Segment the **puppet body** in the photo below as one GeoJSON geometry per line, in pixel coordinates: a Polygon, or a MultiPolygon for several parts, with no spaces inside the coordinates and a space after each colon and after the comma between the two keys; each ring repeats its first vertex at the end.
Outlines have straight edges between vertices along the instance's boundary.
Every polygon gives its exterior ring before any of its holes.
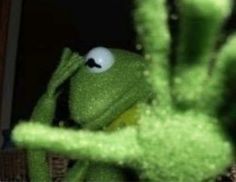
{"type": "MultiPolygon", "coordinates": [[[[219,107],[225,104],[224,94],[232,92],[232,88],[226,86],[228,81],[236,78],[235,70],[236,62],[236,39],[235,35],[229,37],[216,54],[214,47],[223,24],[231,12],[232,2],[228,0],[179,0],[177,6],[179,10],[179,34],[175,49],[176,65],[169,64],[170,42],[170,34],[168,29],[166,5],[164,0],[136,0],[134,17],[139,41],[143,47],[148,67],[146,71],[141,73],[145,75],[145,80],[150,84],[154,97],[151,102],[144,102],[137,106],[140,117],[136,125],[120,129],[113,132],[97,131],[77,131],[60,128],[55,128],[35,123],[23,123],[16,127],[13,133],[13,139],[19,145],[34,149],[42,149],[63,154],[69,157],[114,164],[122,166],[128,166],[135,169],[142,181],[191,182],[213,181],[215,177],[233,162],[234,146],[230,139],[227,131],[223,126],[223,119],[219,117],[219,107]],[[214,56],[215,64],[211,64],[214,56]]],[[[91,123],[84,127],[96,128],[102,120],[105,124],[107,119],[101,120],[98,116],[98,121],[94,122],[95,126],[91,123]]],[[[76,107],[71,105],[72,116],[76,119],[80,117],[73,112],[76,107]]],[[[235,104],[231,104],[229,110],[235,111],[235,104]]],[[[88,106],[85,113],[92,112],[88,106]]],[[[94,106],[100,103],[95,102],[94,106]]]]}
{"type": "MultiPolygon", "coordinates": [[[[138,114],[135,106],[138,101],[144,100],[150,97],[151,92],[144,78],[145,63],[142,57],[126,51],[110,49],[99,47],[91,50],[85,58],[81,57],[76,53],[72,53],[69,49],[65,49],[62,56],[60,64],[49,82],[47,91],[38,102],[33,112],[31,119],[50,126],[53,119],[56,106],[57,90],[60,84],[64,82],[68,78],[70,78],[70,83],[69,106],[71,113],[72,119],[79,124],[83,129],[92,130],[100,130],[104,129],[108,131],[116,130],[125,126],[135,124],[138,118],[138,114]]],[[[109,165],[94,163],[93,168],[87,161],[79,160],[65,177],[65,181],[82,181],[86,180],[91,181],[124,181],[121,171],[109,165]],[[104,172],[95,173],[99,170],[104,172]],[[95,176],[98,176],[97,180],[95,176]]],[[[44,151],[30,151],[28,153],[28,157],[30,173],[30,177],[32,181],[50,181],[46,159],[46,155],[44,151]]]]}

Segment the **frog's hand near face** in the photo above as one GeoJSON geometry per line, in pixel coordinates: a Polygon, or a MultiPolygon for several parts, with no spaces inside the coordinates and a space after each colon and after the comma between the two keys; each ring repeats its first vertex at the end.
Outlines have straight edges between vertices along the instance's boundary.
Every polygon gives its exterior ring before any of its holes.
{"type": "MultiPolygon", "coordinates": [[[[59,95],[58,91],[58,87],[76,71],[83,62],[80,56],[76,53],[72,53],[70,49],[65,48],[62,55],[59,65],[56,70],[53,74],[50,80],[46,91],[37,103],[32,113],[30,121],[34,120],[46,125],[50,125],[53,120],[55,112],[57,96],[59,95]]],[[[46,151],[41,151],[29,150],[27,154],[29,170],[29,174],[31,181],[51,181],[49,175],[49,169],[46,160],[46,151]]]]}
{"type": "Polygon", "coordinates": [[[82,57],[77,53],[72,53],[72,52],[69,48],[65,48],[62,55],[60,64],[59,65],[53,74],[49,82],[47,89],[47,94],[50,95],[54,95],[56,92],[58,87],[68,79],[80,66],[84,62],[82,57]]]}
{"type": "Polygon", "coordinates": [[[94,129],[99,129],[109,124],[121,114],[139,101],[148,98],[151,94],[151,90],[144,77],[144,73],[146,68],[145,60],[139,55],[126,51],[115,49],[110,49],[99,47],[91,50],[87,55],[85,59],[85,63],[77,73],[73,76],[71,80],[69,101],[69,105],[72,119],[81,124],[83,128],[94,129]]]}
{"type": "Polygon", "coordinates": [[[50,124],[49,122],[53,120],[56,103],[57,96],[59,95],[58,88],[78,69],[83,62],[82,58],[76,53],[72,53],[70,49],[66,48],[63,51],[60,62],[57,68],[52,75],[52,76],[48,84],[47,89],[45,93],[39,100],[36,105],[33,111],[31,116],[31,120],[36,120],[46,124],[50,124]]]}
{"type": "Polygon", "coordinates": [[[53,119],[56,105],[56,101],[58,94],[59,96],[58,88],[78,69],[83,62],[83,59],[76,53],[72,53],[70,49],[66,48],[65,48],[62,55],[59,65],[53,74],[48,84],[47,89],[45,93],[39,100],[36,105],[33,111],[31,116],[31,120],[36,120],[42,122],[40,123],[50,124],[50,123],[53,119]]]}

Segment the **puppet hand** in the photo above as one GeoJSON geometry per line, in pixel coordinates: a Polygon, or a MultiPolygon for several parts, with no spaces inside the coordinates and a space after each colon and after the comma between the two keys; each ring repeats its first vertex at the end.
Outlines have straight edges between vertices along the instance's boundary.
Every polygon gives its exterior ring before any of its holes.
{"type": "Polygon", "coordinates": [[[60,85],[74,73],[79,67],[83,62],[82,60],[82,56],[81,58],[78,53],[72,53],[72,52],[69,48],[65,48],[62,55],[61,60],[59,65],[53,74],[50,81],[49,82],[47,91],[48,95],[50,95],[51,96],[56,94],[56,91],[60,85]]]}

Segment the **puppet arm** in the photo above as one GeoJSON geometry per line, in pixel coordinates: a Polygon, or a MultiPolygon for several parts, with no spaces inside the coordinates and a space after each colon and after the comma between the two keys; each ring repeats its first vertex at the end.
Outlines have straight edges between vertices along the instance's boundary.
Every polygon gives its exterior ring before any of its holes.
{"type": "Polygon", "coordinates": [[[100,162],[105,162],[116,163],[120,165],[124,164],[129,165],[137,163],[140,159],[141,153],[141,149],[138,143],[137,138],[137,131],[135,127],[130,127],[116,131],[117,132],[107,133],[100,132],[82,131],[78,132],[78,131],[60,128],[55,128],[43,125],[39,123],[20,123],[14,130],[12,134],[13,139],[18,145],[33,149],[43,149],[51,152],[55,152],[73,158],[81,158],[95,161],[100,162]]]}
{"type": "Polygon", "coordinates": [[[41,97],[35,107],[31,116],[31,120],[38,121],[41,123],[46,124],[50,124],[50,123],[53,119],[56,105],[56,101],[58,94],[59,96],[58,88],[76,71],[80,66],[83,62],[82,58],[76,53],[72,53],[70,49],[66,48],[65,48],[62,55],[60,64],[59,65],[56,70],[53,74],[51,78],[47,87],[46,93],[41,97]]]}
{"type": "Polygon", "coordinates": [[[89,161],[83,160],[77,160],[75,166],[74,164],[73,168],[68,171],[65,177],[64,181],[67,182],[72,182],[74,181],[79,182],[83,182],[86,177],[85,175],[87,174],[86,172],[88,171],[89,165],[89,161]]]}
{"type": "Polygon", "coordinates": [[[63,181],[66,182],[84,182],[86,179],[86,181],[109,182],[124,182],[125,180],[124,175],[120,169],[113,165],[110,165],[106,163],[102,163],[98,162],[99,163],[93,162],[91,163],[90,161],[86,160],[79,160],[81,159],[77,160],[75,165],[68,171],[63,181]]]}
{"type": "Polygon", "coordinates": [[[47,87],[46,93],[40,98],[33,111],[31,118],[31,120],[39,121],[41,123],[46,124],[50,124],[50,123],[53,119],[56,105],[56,101],[58,94],[59,96],[58,88],[76,71],[80,66],[83,62],[82,58],[76,53],[72,53],[70,49],[66,48],[65,48],[62,55],[60,64],[59,65],[53,74],[51,78],[47,87]]]}
{"type": "MultiPolygon", "coordinates": [[[[59,94],[57,90],[60,85],[73,74],[73,73],[79,66],[82,62],[78,54],[72,52],[67,48],[65,48],[62,55],[60,64],[56,70],[53,74],[51,79],[49,83],[45,94],[40,98],[33,111],[30,121],[36,121],[46,125],[49,125],[52,121],[54,117],[57,97],[59,94]]],[[[46,161],[46,152],[39,150],[28,150],[27,154],[29,170],[30,177],[31,181],[39,182],[44,181],[51,181],[48,173],[49,173],[48,165],[46,161]]]]}
{"type": "Polygon", "coordinates": [[[47,93],[49,96],[54,95],[61,84],[65,82],[65,80],[67,80],[83,63],[83,58],[77,53],[72,53],[70,49],[69,48],[65,48],[63,52],[63,54],[61,58],[61,61],[58,67],[53,74],[49,82],[47,89],[47,93]]]}

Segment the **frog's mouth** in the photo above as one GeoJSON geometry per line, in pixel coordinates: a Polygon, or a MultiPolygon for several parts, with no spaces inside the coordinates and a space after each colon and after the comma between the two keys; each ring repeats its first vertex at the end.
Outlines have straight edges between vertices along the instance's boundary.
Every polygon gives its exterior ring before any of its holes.
{"type": "MultiPolygon", "coordinates": [[[[133,114],[136,113],[134,108],[138,101],[142,100],[145,96],[145,98],[148,97],[141,93],[146,93],[145,91],[143,92],[144,87],[140,88],[141,87],[136,85],[132,87],[129,88],[131,89],[125,90],[118,99],[114,101],[112,105],[108,105],[104,110],[102,113],[100,113],[96,114],[96,117],[90,118],[88,122],[81,122],[83,128],[89,129],[91,130],[95,130],[107,128],[114,128],[111,126],[115,126],[118,124],[113,125],[112,123],[115,121],[119,123],[118,120],[122,119],[123,120],[127,118],[127,116],[129,116],[129,120],[133,120],[131,119],[137,120],[137,118],[135,117],[131,117],[131,113],[128,111],[132,111],[133,114]]],[[[132,121],[128,121],[126,122],[132,123],[132,121]]]]}
{"type": "Polygon", "coordinates": [[[109,124],[109,125],[105,127],[105,131],[112,131],[121,128],[129,126],[136,125],[138,120],[140,116],[140,112],[138,112],[138,105],[137,103],[135,104],[122,113],[114,120],[110,123],[109,124]]]}

